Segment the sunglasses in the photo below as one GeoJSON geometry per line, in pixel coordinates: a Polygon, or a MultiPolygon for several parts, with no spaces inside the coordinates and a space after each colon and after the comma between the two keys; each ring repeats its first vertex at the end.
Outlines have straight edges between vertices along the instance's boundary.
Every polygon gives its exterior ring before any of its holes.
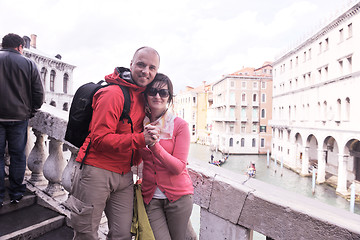
{"type": "Polygon", "coordinates": [[[162,98],[170,97],[169,96],[170,94],[168,89],[162,89],[150,88],[147,93],[150,96],[156,96],[158,92],[160,94],[158,95],[162,98]]]}

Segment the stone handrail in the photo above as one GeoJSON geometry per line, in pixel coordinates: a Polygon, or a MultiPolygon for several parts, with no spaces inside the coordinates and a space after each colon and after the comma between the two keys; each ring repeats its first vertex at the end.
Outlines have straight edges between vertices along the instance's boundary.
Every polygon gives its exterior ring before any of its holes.
{"type": "MultiPolygon", "coordinates": [[[[252,239],[252,229],[264,235],[269,239],[360,239],[360,216],[293,193],[254,179],[248,179],[242,174],[237,174],[209,164],[205,166],[191,160],[188,168],[195,188],[194,201],[200,208],[200,239],[252,239]]],[[[46,105],[30,121],[35,141],[29,141],[28,169],[32,172],[28,182],[35,186],[47,183],[46,187],[36,191],[38,195],[44,194],[52,198],[46,201],[52,201],[60,196],[66,196],[70,189],[73,171],[74,160],[78,149],[64,141],[68,113],[46,105]],[[63,151],[64,148],[70,150],[70,154],[63,151]],[[49,140],[48,144],[45,138],[46,134],[49,140]]],[[[67,216],[69,211],[64,207],[54,207],[63,210],[67,216]]]]}

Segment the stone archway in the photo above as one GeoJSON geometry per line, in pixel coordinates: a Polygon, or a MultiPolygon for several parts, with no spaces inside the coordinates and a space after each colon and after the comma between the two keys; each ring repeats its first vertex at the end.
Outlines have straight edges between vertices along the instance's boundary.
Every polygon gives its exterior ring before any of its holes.
{"type": "Polygon", "coordinates": [[[329,136],[325,138],[323,145],[323,149],[325,150],[325,154],[326,172],[336,175],[338,174],[338,169],[339,163],[338,164],[339,155],[338,157],[339,151],[338,145],[334,137],[330,136],[329,136]]]}
{"type": "Polygon", "coordinates": [[[297,168],[301,169],[302,167],[303,160],[304,154],[303,141],[300,133],[296,133],[295,136],[295,164],[296,168],[297,168]]]}
{"type": "Polygon", "coordinates": [[[348,155],[349,156],[347,164],[347,179],[350,181],[355,180],[360,181],[360,141],[357,139],[351,139],[346,143],[344,151],[344,155],[348,155]]]}
{"type": "Polygon", "coordinates": [[[308,136],[306,143],[306,148],[308,148],[309,167],[309,171],[310,170],[314,168],[317,169],[318,165],[318,142],[316,138],[313,134],[312,134],[308,136]]]}

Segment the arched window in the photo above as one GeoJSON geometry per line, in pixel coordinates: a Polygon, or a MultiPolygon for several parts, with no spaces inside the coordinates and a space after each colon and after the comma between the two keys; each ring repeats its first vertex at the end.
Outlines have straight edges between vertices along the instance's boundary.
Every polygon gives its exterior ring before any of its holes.
{"type": "Polygon", "coordinates": [[[262,109],[261,112],[261,118],[265,118],[266,117],[266,113],[265,109],[262,109]]]}
{"type": "Polygon", "coordinates": [[[246,102],[246,94],[244,92],[242,95],[242,99],[241,100],[242,102],[246,102]]]}
{"type": "Polygon", "coordinates": [[[253,94],[253,102],[257,102],[257,94],[253,94]]]}
{"type": "Polygon", "coordinates": [[[245,139],[243,138],[241,138],[241,147],[244,147],[245,145],[245,139]]]}
{"type": "Polygon", "coordinates": [[[63,105],[63,109],[64,111],[68,111],[68,103],[64,103],[63,105]]]}
{"type": "Polygon", "coordinates": [[[56,73],[54,70],[51,70],[50,77],[50,91],[53,92],[54,92],[55,81],[56,73]]]}
{"type": "Polygon", "coordinates": [[[256,147],[256,139],[254,137],[252,140],[252,147],[256,147]]]}
{"type": "Polygon", "coordinates": [[[43,86],[45,87],[46,76],[47,74],[47,70],[44,66],[41,70],[41,78],[43,82],[43,86]]]}
{"type": "Polygon", "coordinates": [[[66,93],[68,92],[68,85],[69,77],[67,73],[65,73],[63,79],[63,92],[66,93]]]}
{"type": "Polygon", "coordinates": [[[335,120],[335,121],[339,121],[337,122],[341,121],[341,99],[337,99],[336,115],[335,120]]]}
{"type": "Polygon", "coordinates": [[[350,119],[350,100],[351,99],[347,98],[345,100],[345,110],[344,119],[345,121],[349,121],[350,119]]]}
{"type": "Polygon", "coordinates": [[[233,138],[230,138],[229,141],[229,146],[232,147],[233,147],[233,138]]]}

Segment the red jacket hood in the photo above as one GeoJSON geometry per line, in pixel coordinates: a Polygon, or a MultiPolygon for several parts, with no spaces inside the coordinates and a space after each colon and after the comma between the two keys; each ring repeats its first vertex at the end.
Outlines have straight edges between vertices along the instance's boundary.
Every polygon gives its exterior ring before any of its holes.
{"type": "Polygon", "coordinates": [[[130,69],[125,68],[121,67],[116,67],[113,73],[105,76],[105,79],[107,83],[111,83],[118,84],[131,88],[136,91],[141,91],[141,92],[145,91],[145,87],[141,87],[135,84],[135,83],[132,79],[131,73],[130,69]]]}

